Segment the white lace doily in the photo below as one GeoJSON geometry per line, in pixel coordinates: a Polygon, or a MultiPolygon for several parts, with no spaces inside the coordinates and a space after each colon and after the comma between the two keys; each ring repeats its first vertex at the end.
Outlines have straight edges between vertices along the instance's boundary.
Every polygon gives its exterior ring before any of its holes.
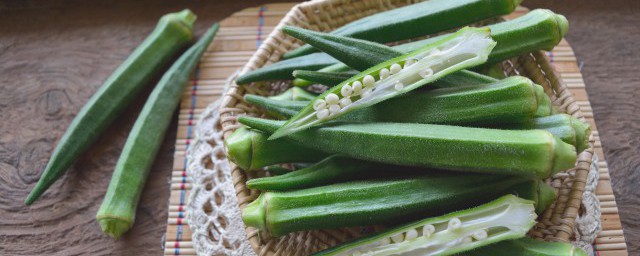
{"type": "MultiPolygon", "coordinates": [[[[225,156],[222,138],[222,132],[217,128],[219,117],[218,112],[219,102],[215,102],[207,107],[197,124],[194,143],[187,152],[188,164],[187,172],[193,184],[187,205],[187,219],[192,232],[193,246],[198,255],[245,255],[252,256],[256,255],[247,239],[231,177],[231,171],[229,163],[225,156]]],[[[593,252],[592,244],[601,228],[599,202],[596,196],[595,191],[598,179],[597,155],[595,153],[583,197],[583,205],[584,213],[578,216],[574,229],[576,239],[573,244],[582,248],[591,256],[593,252]]]]}

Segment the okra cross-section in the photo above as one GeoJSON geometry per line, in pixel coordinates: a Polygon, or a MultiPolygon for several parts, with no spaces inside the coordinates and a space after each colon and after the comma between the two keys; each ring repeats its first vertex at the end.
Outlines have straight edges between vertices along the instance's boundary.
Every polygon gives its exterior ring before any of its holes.
{"type": "Polygon", "coordinates": [[[293,117],[280,129],[269,138],[272,139],[278,138],[297,131],[321,124],[355,110],[363,108],[402,94],[434,81],[451,73],[484,63],[496,43],[491,38],[489,29],[471,28],[464,28],[455,33],[415,51],[387,61],[364,71],[332,88],[320,95],[293,117]]]}
{"type": "Polygon", "coordinates": [[[524,200],[512,195],[507,195],[491,202],[474,208],[416,222],[375,235],[354,241],[316,254],[325,256],[332,255],[365,255],[369,256],[396,255],[449,255],[477,248],[500,241],[524,237],[526,233],[535,223],[536,216],[532,201],[524,200]]]}

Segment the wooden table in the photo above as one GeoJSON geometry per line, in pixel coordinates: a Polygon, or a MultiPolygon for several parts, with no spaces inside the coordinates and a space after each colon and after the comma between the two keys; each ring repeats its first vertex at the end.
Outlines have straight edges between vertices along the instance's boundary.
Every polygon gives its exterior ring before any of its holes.
{"type": "MultiPolygon", "coordinates": [[[[0,255],[24,255],[45,254],[68,255],[92,254],[160,255],[165,224],[175,133],[167,136],[141,199],[134,228],[118,242],[103,235],[94,219],[121,148],[142,104],[133,105],[77,164],[37,202],[28,208],[22,202],[37,180],[55,144],[75,114],[109,74],[152,29],[161,14],[189,7],[199,15],[196,30],[200,33],[211,23],[243,8],[273,1],[134,1],[93,1],[89,4],[58,0],[54,1],[0,1],[0,239],[0,255]]],[[[640,43],[640,16],[636,15],[640,4],[630,1],[615,3],[592,1],[576,3],[563,3],[543,1],[526,1],[524,5],[533,8],[547,8],[566,15],[571,24],[568,38],[579,60],[583,62],[583,73],[608,162],[631,256],[640,254],[640,191],[636,187],[640,180],[640,100],[640,77],[640,43]]]]}

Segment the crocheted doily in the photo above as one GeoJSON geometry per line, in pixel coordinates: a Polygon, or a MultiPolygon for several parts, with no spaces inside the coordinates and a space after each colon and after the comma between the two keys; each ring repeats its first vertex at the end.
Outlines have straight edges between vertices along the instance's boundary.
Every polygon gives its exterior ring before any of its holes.
{"type": "MultiPolygon", "coordinates": [[[[219,128],[219,102],[215,102],[207,107],[197,124],[195,135],[195,142],[188,152],[188,174],[193,183],[187,206],[187,219],[192,232],[193,246],[198,255],[256,255],[247,239],[231,177],[231,170],[229,162],[225,156],[221,130],[219,128]]],[[[601,228],[600,217],[600,205],[595,193],[598,178],[597,155],[594,156],[586,186],[583,196],[582,211],[576,220],[574,229],[575,239],[572,243],[584,249],[590,256],[593,252],[592,244],[601,228]]]]}

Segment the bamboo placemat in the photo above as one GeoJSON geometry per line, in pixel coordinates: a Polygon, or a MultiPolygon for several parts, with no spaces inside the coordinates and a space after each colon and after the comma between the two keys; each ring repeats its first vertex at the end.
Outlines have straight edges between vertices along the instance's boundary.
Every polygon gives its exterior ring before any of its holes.
{"type": "MultiPolygon", "coordinates": [[[[234,14],[220,22],[221,29],[203,57],[188,88],[184,93],[180,108],[171,185],[171,192],[164,250],[164,255],[195,255],[190,229],[184,219],[186,202],[191,186],[185,168],[187,164],[186,153],[192,138],[195,124],[206,107],[221,96],[226,79],[245,64],[264,39],[274,28],[295,3],[280,3],[245,9],[234,14]]],[[[574,96],[586,118],[591,125],[595,141],[595,151],[599,158],[600,177],[596,191],[601,204],[601,218],[603,231],[599,234],[594,245],[596,256],[624,256],[628,255],[616,203],[611,185],[607,164],[604,157],[599,136],[580,70],[580,66],[569,44],[564,39],[553,51],[548,53],[549,58],[574,96]]],[[[507,18],[511,19],[526,13],[528,9],[519,8],[507,18]]]]}

